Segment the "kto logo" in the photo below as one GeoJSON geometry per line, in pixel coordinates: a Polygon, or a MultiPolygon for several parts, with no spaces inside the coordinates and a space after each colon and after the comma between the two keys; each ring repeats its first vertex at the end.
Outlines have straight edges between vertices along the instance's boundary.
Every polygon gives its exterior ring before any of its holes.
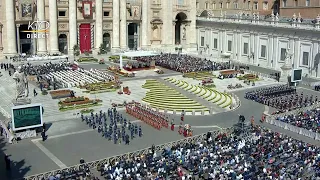
{"type": "Polygon", "coordinates": [[[47,38],[49,34],[46,33],[49,32],[50,23],[46,21],[33,21],[32,24],[29,20],[28,29],[28,30],[21,32],[26,32],[28,33],[27,36],[28,39],[41,38],[47,38]]]}

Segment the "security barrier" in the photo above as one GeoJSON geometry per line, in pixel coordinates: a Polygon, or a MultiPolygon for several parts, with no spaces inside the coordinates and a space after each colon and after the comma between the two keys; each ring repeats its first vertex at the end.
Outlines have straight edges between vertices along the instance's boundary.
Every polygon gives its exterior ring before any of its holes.
{"type": "MultiPolygon", "coordinates": [[[[136,151],[123,154],[107,158],[91,162],[87,162],[86,165],[91,169],[96,169],[102,165],[107,164],[113,164],[113,163],[121,160],[135,157],[147,154],[150,150],[150,148],[146,148],[144,149],[138,150],[136,151]]],[[[155,151],[160,152],[158,151],[162,151],[165,149],[170,148],[173,146],[178,146],[176,145],[182,146],[191,143],[199,142],[205,140],[206,136],[207,133],[202,133],[204,134],[197,135],[179,140],[155,146],[155,151]]],[[[80,164],[63,169],[60,169],[39,174],[29,176],[24,178],[26,180],[45,180],[49,179],[50,176],[54,176],[63,172],[64,171],[78,170],[80,165],[80,164]]],[[[219,134],[224,133],[228,135],[232,133],[233,132],[233,128],[225,128],[227,129],[222,129],[218,131],[209,131],[211,132],[213,137],[217,137],[219,134]]]]}

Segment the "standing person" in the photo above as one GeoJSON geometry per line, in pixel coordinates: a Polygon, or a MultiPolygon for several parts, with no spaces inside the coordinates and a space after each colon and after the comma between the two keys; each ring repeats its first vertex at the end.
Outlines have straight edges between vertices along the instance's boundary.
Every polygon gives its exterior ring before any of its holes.
{"type": "Polygon", "coordinates": [[[41,133],[42,139],[42,141],[45,141],[46,140],[45,129],[43,129],[41,133]]]}
{"type": "Polygon", "coordinates": [[[37,96],[37,93],[35,88],[33,92],[34,93],[34,97],[37,96]]]}
{"type": "Polygon", "coordinates": [[[254,126],[254,117],[252,115],[251,120],[251,125],[253,129],[254,126]]]}
{"type": "Polygon", "coordinates": [[[0,131],[2,137],[3,135],[3,131],[4,131],[3,127],[0,126],[0,131]]]}
{"type": "Polygon", "coordinates": [[[174,120],[175,119],[172,119],[171,124],[171,130],[174,131],[174,125],[175,127],[174,120]]]}
{"type": "Polygon", "coordinates": [[[184,121],[184,116],[185,114],[184,110],[182,110],[181,115],[181,121],[184,121]]]}
{"type": "Polygon", "coordinates": [[[10,171],[11,169],[11,163],[9,157],[10,156],[6,154],[4,159],[5,159],[6,166],[6,170],[10,171]]]}

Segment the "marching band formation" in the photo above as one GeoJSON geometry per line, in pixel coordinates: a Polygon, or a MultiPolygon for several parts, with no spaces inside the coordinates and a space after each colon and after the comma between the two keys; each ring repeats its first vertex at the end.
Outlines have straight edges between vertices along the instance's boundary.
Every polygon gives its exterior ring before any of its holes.
{"type": "Polygon", "coordinates": [[[136,124],[133,123],[125,118],[118,112],[116,108],[109,108],[107,113],[102,111],[101,110],[99,114],[97,113],[95,114],[91,112],[91,116],[86,116],[82,114],[81,115],[81,119],[82,121],[87,123],[88,125],[94,129],[97,129],[98,133],[101,133],[101,135],[110,141],[113,140],[114,144],[120,144],[124,141],[127,146],[130,142],[130,138],[133,139],[136,137],[142,137],[143,133],[142,132],[142,128],[136,124]],[[110,122],[108,123],[108,118],[110,122]]]}

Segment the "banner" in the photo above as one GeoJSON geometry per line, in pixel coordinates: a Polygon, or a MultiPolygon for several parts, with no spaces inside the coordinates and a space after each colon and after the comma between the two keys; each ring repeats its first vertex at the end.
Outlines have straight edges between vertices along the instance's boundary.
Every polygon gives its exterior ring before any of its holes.
{"type": "Polygon", "coordinates": [[[84,17],[88,17],[92,16],[92,1],[82,1],[83,13],[83,15],[84,17]]]}
{"type": "Polygon", "coordinates": [[[37,127],[41,127],[43,124],[42,113],[43,109],[41,104],[30,104],[28,105],[16,106],[12,107],[12,127],[13,131],[14,131],[33,128],[37,127]]]}

